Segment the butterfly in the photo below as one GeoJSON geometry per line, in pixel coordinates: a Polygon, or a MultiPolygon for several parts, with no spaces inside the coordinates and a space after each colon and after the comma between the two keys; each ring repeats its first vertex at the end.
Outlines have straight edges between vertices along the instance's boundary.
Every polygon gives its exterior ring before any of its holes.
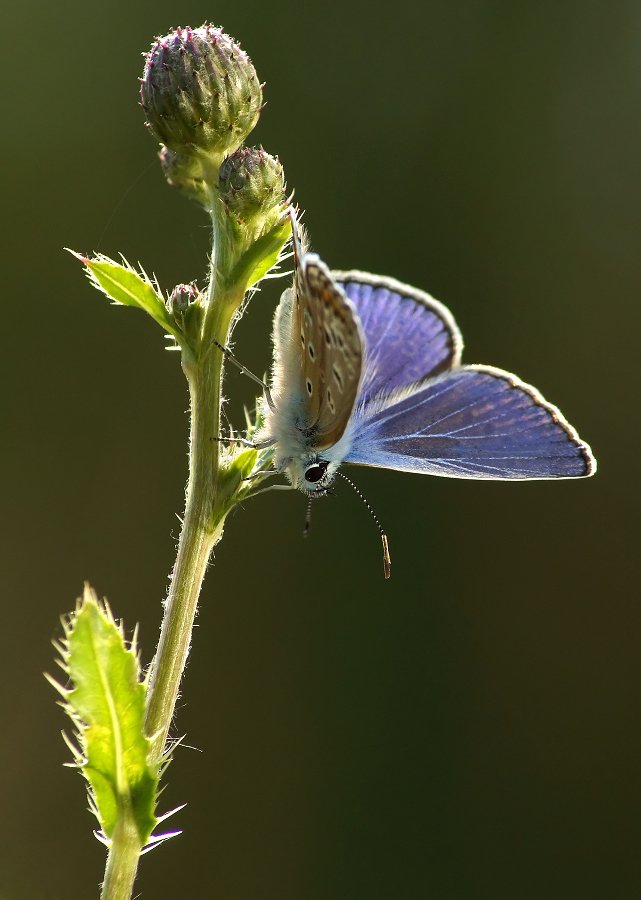
{"type": "MultiPolygon", "coordinates": [[[[596,462],[590,449],[556,407],[547,402],[538,391],[513,374],[491,366],[461,364],[463,340],[450,310],[426,293],[390,278],[359,271],[330,271],[318,255],[306,251],[292,213],[295,268],[293,286],[284,291],[276,311],[273,331],[274,353],[270,393],[264,406],[264,422],[258,437],[261,445],[273,447],[274,468],[310,498],[327,493],[342,463],[347,463],[456,478],[521,480],[589,477],[596,471],[596,462]]],[[[386,559],[385,574],[389,578],[387,542],[381,528],[386,559]]]]}

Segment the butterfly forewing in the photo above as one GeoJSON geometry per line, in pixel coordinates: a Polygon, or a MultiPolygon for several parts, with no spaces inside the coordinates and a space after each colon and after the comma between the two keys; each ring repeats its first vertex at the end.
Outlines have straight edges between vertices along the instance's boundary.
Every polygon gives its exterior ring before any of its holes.
{"type": "Polygon", "coordinates": [[[337,442],[343,434],[355,405],[360,383],[363,349],[363,340],[358,317],[353,306],[333,280],[327,268],[315,254],[307,254],[298,262],[295,279],[296,313],[301,363],[302,390],[309,400],[310,423],[309,428],[315,449],[323,449],[337,442]]]}
{"type": "Polygon", "coordinates": [[[378,394],[395,390],[437,375],[459,365],[463,343],[461,335],[452,315],[446,307],[424,292],[389,278],[355,270],[344,272],[332,272],[332,276],[355,306],[366,340],[366,353],[358,403],[363,405],[378,394]]]}

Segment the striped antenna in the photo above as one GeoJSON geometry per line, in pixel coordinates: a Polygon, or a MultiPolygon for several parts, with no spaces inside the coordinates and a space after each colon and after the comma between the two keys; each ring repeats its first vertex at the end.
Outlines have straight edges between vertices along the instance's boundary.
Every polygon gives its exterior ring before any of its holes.
{"type": "Polygon", "coordinates": [[[310,494],[308,498],[303,534],[304,537],[307,537],[309,533],[311,525],[311,515],[312,503],[313,495],[310,494]]]}
{"type": "Polygon", "coordinates": [[[391,560],[389,550],[388,538],[372,508],[362,493],[351,480],[348,476],[339,471],[335,472],[348,483],[364,503],[377,526],[381,536],[383,551],[384,573],[385,579],[389,579],[391,574],[391,560]]]}

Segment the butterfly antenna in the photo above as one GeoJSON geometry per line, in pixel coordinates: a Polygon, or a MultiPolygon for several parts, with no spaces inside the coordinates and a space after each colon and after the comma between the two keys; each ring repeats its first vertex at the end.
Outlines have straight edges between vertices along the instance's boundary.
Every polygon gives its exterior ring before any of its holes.
{"type": "Polygon", "coordinates": [[[303,537],[307,537],[309,533],[311,525],[312,494],[308,499],[304,526],[303,533],[303,537]]]}
{"type": "Polygon", "coordinates": [[[387,536],[381,525],[379,520],[369,503],[361,492],[351,480],[348,476],[339,471],[335,473],[348,483],[364,503],[377,526],[379,530],[381,537],[383,549],[384,574],[385,579],[389,579],[391,574],[391,561],[387,536]]]}
{"type": "Polygon", "coordinates": [[[301,221],[303,213],[301,213],[299,207],[290,206],[289,211],[289,215],[292,227],[292,245],[296,266],[299,266],[304,256],[309,248],[309,242],[307,232],[301,221]]]}
{"type": "Polygon", "coordinates": [[[292,244],[296,266],[297,264],[298,266],[303,255],[301,246],[299,229],[298,224],[298,211],[296,207],[291,206],[289,210],[289,214],[292,230],[292,244]]]}

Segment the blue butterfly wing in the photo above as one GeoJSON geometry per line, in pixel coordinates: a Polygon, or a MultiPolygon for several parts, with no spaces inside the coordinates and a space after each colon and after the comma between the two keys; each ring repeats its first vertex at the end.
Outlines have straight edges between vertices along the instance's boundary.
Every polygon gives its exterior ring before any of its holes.
{"type": "Polygon", "coordinates": [[[351,424],[351,449],[345,458],[346,462],[452,477],[482,479],[537,479],[582,477],[593,474],[597,466],[590,450],[556,408],[545,401],[538,391],[507,372],[486,366],[466,366],[405,390],[358,405],[351,424]]]}
{"type": "Polygon", "coordinates": [[[360,393],[360,402],[366,402],[378,394],[410,385],[429,376],[434,376],[459,364],[462,350],[461,334],[449,310],[426,293],[391,279],[357,271],[332,272],[333,277],[357,309],[365,338],[365,355],[360,393]]]}

